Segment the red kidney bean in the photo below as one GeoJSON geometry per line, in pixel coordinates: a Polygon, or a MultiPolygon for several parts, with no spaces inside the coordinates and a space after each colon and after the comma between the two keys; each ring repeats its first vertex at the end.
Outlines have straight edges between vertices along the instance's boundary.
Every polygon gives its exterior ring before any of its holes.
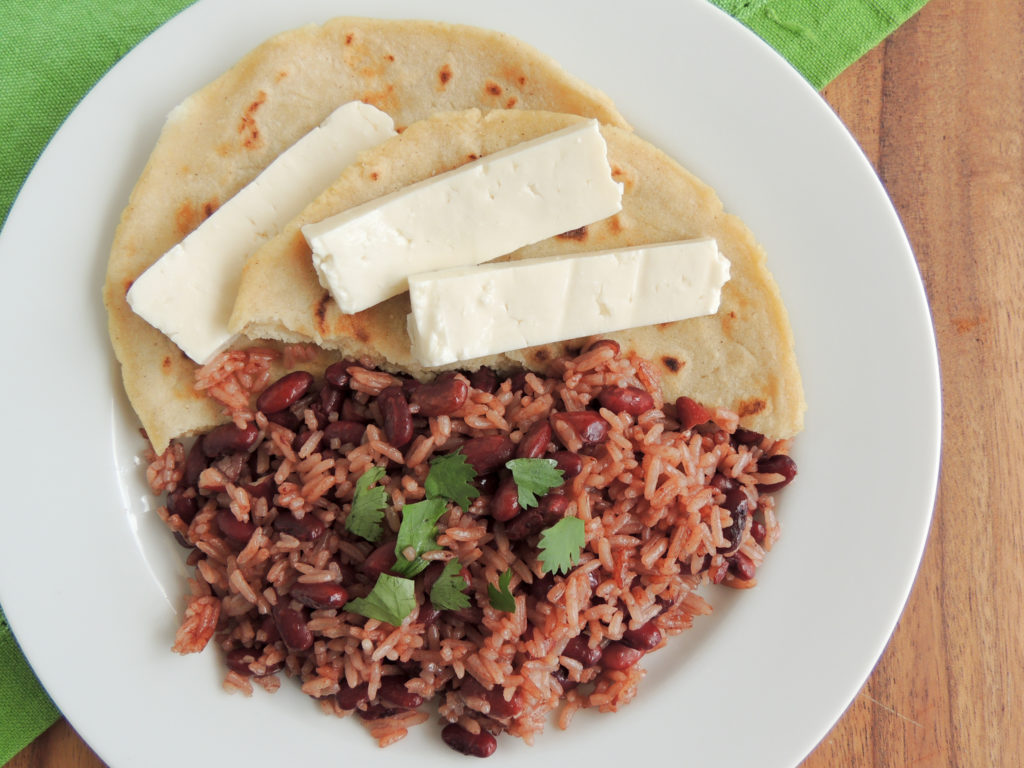
{"type": "Polygon", "coordinates": [[[484,496],[492,495],[496,491],[500,481],[497,473],[492,472],[487,474],[477,476],[472,482],[475,488],[484,496]]]}
{"type": "Polygon", "coordinates": [[[732,435],[733,442],[739,445],[758,445],[763,441],[764,437],[761,433],[741,427],[738,427],[732,435]]]}
{"type": "Polygon", "coordinates": [[[286,410],[281,412],[272,414],[265,414],[268,421],[283,427],[293,432],[297,431],[303,423],[301,418],[289,410],[286,410]]]}
{"type": "Polygon", "coordinates": [[[223,509],[218,512],[216,519],[216,523],[222,534],[227,538],[243,544],[249,540],[255,530],[255,527],[252,522],[247,522],[239,521],[230,510],[223,509]]]}
{"type": "Polygon", "coordinates": [[[488,367],[483,366],[470,374],[469,378],[471,387],[492,394],[497,390],[498,384],[498,378],[494,371],[488,367]]]}
{"type": "Polygon", "coordinates": [[[630,668],[636,664],[644,655],[644,651],[619,642],[613,642],[606,647],[600,661],[601,666],[606,669],[622,671],[630,668]]]}
{"type": "Polygon", "coordinates": [[[351,398],[346,398],[343,402],[341,407],[340,416],[342,420],[364,423],[368,423],[372,419],[366,406],[351,398]]]}
{"type": "MultiPolygon", "coordinates": [[[[314,433],[308,429],[303,428],[298,432],[292,442],[293,449],[297,451],[300,450],[314,433]]],[[[314,443],[313,450],[317,450],[322,440],[322,437],[314,443]]]]}
{"type": "Polygon", "coordinates": [[[597,665],[601,660],[603,653],[602,647],[591,648],[585,636],[581,635],[571,639],[564,648],[562,654],[579,662],[585,667],[591,667],[597,665]]]}
{"type": "Polygon", "coordinates": [[[745,490],[741,487],[735,485],[725,492],[725,497],[722,506],[731,513],[737,511],[741,505],[749,504],[749,498],[745,490]]]}
{"type": "Polygon", "coordinates": [[[646,652],[656,648],[662,641],[662,634],[656,624],[655,621],[651,620],[636,629],[629,629],[624,632],[622,640],[625,644],[633,648],[646,652]]]}
{"type": "Polygon", "coordinates": [[[210,465],[203,449],[204,438],[201,435],[193,444],[187,455],[184,470],[184,482],[187,487],[197,487],[200,474],[210,465]]]}
{"type": "Polygon", "coordinates": [[[729,477],[720,473],[716,473],[709,482],[710,485],[723,493],[727,493],[736,488],[736,481],[729,477]]]}
{"type": "Polygon", "coordinates": [[[707,422],[711,419],[711,412],[705,407],[689,397],[684,396],[678,398],[675,403],[677,419],[680,423],[680,428],[685,431],[707,422]]]}
{"type": "Polygon", "coordinates": [[[168,509],[171,514],[176,514],[186,525],[191,523],[198,511],[198,500],[194,493],[187,493],[186,490],[180,488],[168,494],[168,509]]]}
{"type": "Polygon", "coordinates": [[[257,399],[256,405],[259,410],[265,413],[276,413],[287,409],[304,396],[313,382],[313,376],[305,371],[294,371],[283,376],[265,389],[257,399]]]}
{"type": "Polygon", "coordinates": [[[354,710],[362,704],[368,704],[370,700],[368,694],[368,683],[364,682],[358,684],[354,687],[350,687],[346,682],[342,681],[339,690],[335,695],[335,699],[339,707],[344,710],[354,710]]]}
{"type": "Polygon", "coordinates": [[[178,531],[173,531],[172,534],[176,542],[182,547],[186,549],[190,550],[194,549],[193,545],[189,542],[187,538],[178,531]]]}
{"type": "Polygon", "coordinates": [[[310,513],[305,514],[301,519],[297,518],[290,512],[281,512],[273,522],[273,527],[280,532],[288,534],[301,541],[313,541],[321,536],[326,531],[326,527],[322,521],[314,515],[310,513]]]}
{"type": "Polygon", "coordinates": [[[579,683],[569,679],[567,672],[563,667],[559,666],[551,675],[558,681],[563,693],[567,693],[577,687],[579,683]]]}
{"type": "Polygon", "coordinates": [[[569,427],[579,438],[585,444],[596,444],[601,442],[605,439],[608,429],[608,424],[597,412],[585,410],[584,411],[562,412],[552,415],[551,419],[569,427]]]}
{"type": "Polygon", "coordinates": [[[762,522],[754,521],[751,526],[751,535],[758,544],[763,544],[767,534],[766,526],[762,522]]]}
{"type": "Polygon", "coordinates": [[[407,710],[401,707],[388,707],[381,704],[372,704],[361,710],[357,710],[358,716],[365,721],[373,721],[391,717],[407,710]]]}
{"type": "Polygon", "coordinates": [[[540,458],[545,455],[552,437],[552,430],[549,423],[545,421],[539,421],[532,425],[529,430],[525,433],[516,448],[515,458],[540,458]]]}
{"type": "Polygon", "coordinates": [[[726,495],[726,508],[731,502],[730,497],[737,494],[742,497],[731,511],[732,523],[722,531],[724,538],[729,542],[726,548],[718,550],[720,554],[730,555],[738,550],[742,542],[742,538],[748,516],[749,501],[741,489],[737,488],[726,495]]]}
{"type": "Polygon", "coordinates": [[[304,616],[300,612],[285,606],[278,605],[274,607],[273,612],[274,620],[281,637],[288,649],[294,652],[301,652],[309,649],[313,643],[313,636],[306,623],[304,616]]]}
{"type": "Polygon", "coordinates": [[[395,551],[395,541],[391,540],[380,545],[369,554],[361,565],[361,569],[371,580],[375,580],[382,573],[390,570],[394,565],[397,559],[395,551]]]}
{"type": "Polygon", "coordinates": [[[569,500],[565,495],[558,493],[549,493],[540,499],[538,506],[539,511],[546,522],[556,522],[564,516],[569,506],[569,500]]]}
{"type": "Polygon", "coordinates": [[[739,578],[745,580],[749,580],[755,577],[756,568],[752,561],[746,555],[741,552],[737,552],[728,562],[728,569],[739,578]]]}
{"type": "Polygon", "coordinates": [[[599,394],[598,399],[601,405],[616,413],[624,412],[634,416],[639,416],[654,407],[654,398],[649,392],[637,387],[630,386],[628,387],[605,387],[599,394]]]}
{"type": "Polygon", "coordinates": [[[409,709],[414,709],[423,704],[423,697],[419,694],[409,691],[406,687],[404,678],[397,676],[385,676],[381,678],[379,696],[382,701],[393,705],[409,709]]]}
{"type": "Polygon", "coordinates": [[[386,389],[378,396],[377,403],[381,413],[384,431],[389,443],[397,448],[402,448],[412,440],[414,430],[411,411],[400,386],[393,386],[386,389]]]}
{"type": "Polygon", "coordinates": [[[482,730],[477,734],[473,734],[461,726],[455,723],[450,723],[442,729],[441,736],[445,744],[454,750],[468,756],[481,757],[489,757],[496,749],[497,743],[495,737],[486,731],[482,730]]]}
{"type": "Polygon", "coordinates": [[[338,420],[327,425],[324,429],[324,440],[328,443],[333,440],[337,439],[341,445],[351,444],[354,445],[359,445],[366,430],[366,425],[362,423],[354,421],[338,420]]]}
{"type": "Polygon", "coordinates": [[[564,450],[555,452],[552,457],[556,462],[557,468],[563,471],[563,479],[567,481],[578,475],[582,469],[582,460],[579,455],[573,452],[564,450]]]}
{"type": "Polygon", "coordinates": [[[345,390],[348,386],[350,378],[348,371],[349,366],[358,365],[357,362],[350,360],[343,360],[329,365],[325,372],[325,380],[331,386],[339,390],[345,390]]]}
{"type": "Polygon", "coordinates": [[[523,711],[524,705],[522,694],[520,690],[516,690],[511,699],[507,700],[504,697],[503,687],[497,686],[486,693],[485,696],[490,708],[490,716],[503,719],[516,717],[523,711]]]}
{"type": "Polygon", "coordinates": [[[262,618],[260,625],[260,629],[263,633],[267,644],[272,644],[280,640],[280,634],[272,615],[267,615],[262,618]]]}
{"type": "Polygon", "coordinates": [[[521,510],[518,500],[518,488],[513,478],[509,476],[502,480],[492,498],[490,504],[490,514],[496,520],[504,522],[511,520],[519,514],[521,510]]]}
{"type": "Polygon", "coordinates": [[[508,438],[502,435],[495,435],[469,439],[463,444],[462,449],[467,461],[479,475],[487,474],[501,467],[515,456],[515,444],[508,438]]]}
{"type": "Polygon", "coordinates": [[[235,648],[226,654],[226,664],[228,668],[240,675],[247,676],[251,676],[253,673],[249,666],[260,655],[251,648],[235,648]]]}
{"type": "Polygon", "coordinates": [[[325,414],[337,413],[340,409],[344,396],[339,390],[327,385],[321,388],[319,395],[319,403],[325,414]]]}
{"type": "Polygon", "coordinates": [[[546,574],[542,577],[534,580],[530,587],[530,593],[532,597],[538,600],[546,600],[548,593],[554,585],[554,578],[552,574],[546,574]]]}
{"type": "Polygon", "coordinates": [[[267,477],[254,483],[250,483],[243,486],[246,491],[252,496],[256,498],[262,498],[270,502],[273,497],[275,489],[275,485],[271,477],[267,477]]]}
{"type": "Polygon", "coordinates": [[[530,509],[522,512],[506,523],[506,535],[510,541],[520,541],[538,533],[545,528],[545,519],[538,509],[530,509]]]}
{"type": "Polygon", "coordinates": [[[241,429],[232,423],[217,426],[206,434],[203,443],[203,452],[207,457],[212,458],[237,453],[246,453],[257,445],[259,438],[259,430],[254,423],[250,423],[241,429]]]}
{"type": "Polygon", "coordinates": [[[526,371],[521,371],[514,374],[507,379],[510,381],[510,392],[521,392],[525,390],[526,380],[526,371]]]}
{"type": "Polygon", "coordinates": [[[757,488],[760,493],[774,493],[787,485],[797,476],[797,465],[790,456],[783,454],[778,454],[768,457],[763,457],[758,461],[757,472],[764,474],[780,474],[785,479],[776,483],[758,484],[757,488]]]}
{"type": "Polygon", "coordinates": [[[418,406],[420,415],[430,417],[450,414],[462,407],[468,397],[469,385],[460,375],[454,372],[447,372],[438,376],[435,381],[418,386],[410,397],[411,404],[418,406]]]}
{"type": "Polygon", "coordinates": [[[306,606],[316,609],[335,609],[343,607],[349,598],[347,590],[340,585],[330,582],[310,583],[296,582],[289,591],[289,596],[306,606]]]}

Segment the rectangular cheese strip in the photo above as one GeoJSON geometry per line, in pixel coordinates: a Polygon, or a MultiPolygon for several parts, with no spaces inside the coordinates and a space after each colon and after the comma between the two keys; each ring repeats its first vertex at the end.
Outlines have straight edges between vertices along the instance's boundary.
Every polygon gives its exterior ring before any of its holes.
{"type": "Polygon", "coordinates": [[[204,364],[236,338],[228,329],[228,322],[237,293],[242,269],[248,256],[289,221],[351,164],[360,152],[396,135],[391,117],[369,105],[351,101],[335,110],[328,118],[284,152],[258,176],[223,205],[188,236],[159,259],[134,282],[126,297],[129,304],[136,313],[171,339],[194,362],[204,364]]]}
{"type": "Polygon", "coordinates": [[[407,290],[410,274],[489,261],[526,245],[593,223],[621,211],[622,186],[614,181],[597,121],[590,120],[486,156],[303,228],[319,278],[344,313],[356,313],[407,290]]]}
{"type": "Polygon", "coordinates": [[[706,238],[631,248],[506,262],[414,275],[409,278],[412,312],[407,319],[414,355],[425,366],[437,366],[542,344],[712,314],[718,310],[722,287],[729,278],[729,262],[719,251],[715,240],[706,238]]]}

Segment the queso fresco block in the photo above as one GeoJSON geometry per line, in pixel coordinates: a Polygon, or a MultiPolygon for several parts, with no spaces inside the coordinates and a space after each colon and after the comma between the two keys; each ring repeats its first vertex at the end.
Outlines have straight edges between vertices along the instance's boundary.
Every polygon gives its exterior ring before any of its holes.
{"type": "Polygon", "coordinates": [[[415,357],[425,366],[436,366],[541,344],[712,314],[718,310],[722,287],[729,279],[730,265],[712,238],[707,238],[630,248],[489,264],[415,275],[409,278],[412,311],[407,320],[415,357]]]}
{"type": "Polygon", "coordinates": [[[319,278],[344,313],[355,313],[407,290],[410,274],[486,262],[532,243],[600,220],[621,211],[622,186],[613,180],[604,140],[596,120],[589,120],[503,150],[302,228],[319,278]]]}
{"type": "Polygon", "coordinates": [[[272,162],[261,174],[237,193],[176,246],[167,252],[135,281],[126,297],[133,311],[170,338],[191,360],[203,365],[236,338],[227,328],[245,261],[266,239],[273,236],[351,163],[361,151],[396,135],[390,116],[362,102],[348,102],[334,112],[272,162]]]}

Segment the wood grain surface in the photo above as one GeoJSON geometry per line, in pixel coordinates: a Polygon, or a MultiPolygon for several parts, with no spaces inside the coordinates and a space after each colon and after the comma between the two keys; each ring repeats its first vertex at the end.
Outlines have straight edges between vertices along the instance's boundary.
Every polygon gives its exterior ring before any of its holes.
{"type": "MultiPolygon", "coordinates": [[[[917,581],[896,631],[873,673],[842,718],[805,761],[803,767],[1020,766],[1024,760],[1024,602],[1021,573],[1024,566],[1024,366],[1024,60],[1024,4],[1019,0],[931,0],[920,13],[830,85],[823,93],[875,166],[901,217],[916,254],[933,313],[943,377],[943,462],[934,522],[917,581]]],[[[11,761],[8,768],[95,768],[104,765],[62,720],[11,761]]],[[[897,440],[899,424],[878,425],[897,440]]]]}

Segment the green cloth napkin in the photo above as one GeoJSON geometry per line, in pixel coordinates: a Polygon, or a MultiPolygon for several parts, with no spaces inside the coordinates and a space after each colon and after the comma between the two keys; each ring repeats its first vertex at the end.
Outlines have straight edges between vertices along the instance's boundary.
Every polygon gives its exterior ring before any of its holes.
{"type": "MultiPolygon", "coordinates": [[[[155,28],[191,4],[190,0],[35,0],[0,0],[0,223],[1,227],[21,186],[47,142],[76,104],[108,69],[155,28]]],[[[920,9],[927,0],[711,0],[769,42],[793,64],[815,88],[821,88],[920,9]]],[[[57,719],[59,713],[35,680],[0,610],[0,766],[57,719]]]]}

